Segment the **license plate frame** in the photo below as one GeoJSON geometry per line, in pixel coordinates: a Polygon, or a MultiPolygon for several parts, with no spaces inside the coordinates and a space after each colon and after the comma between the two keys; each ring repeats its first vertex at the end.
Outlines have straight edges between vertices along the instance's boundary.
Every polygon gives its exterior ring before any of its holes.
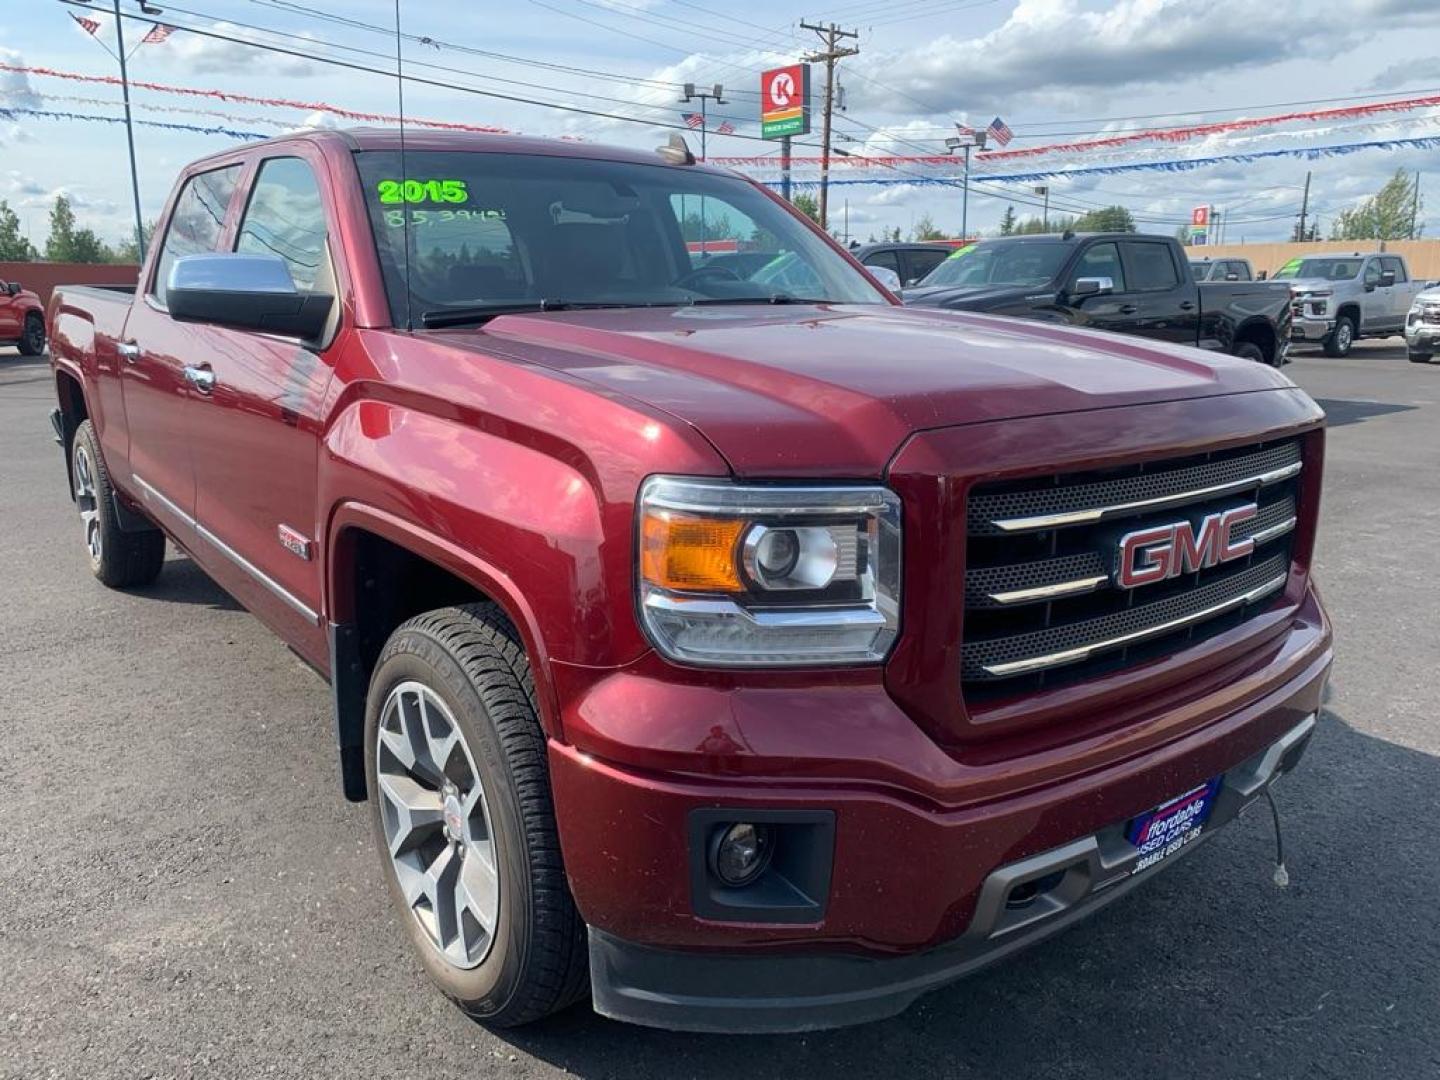
{"type": "Polygon", "coordinates": [[[1200,837],[1212,812],[1224,777],[1215,777],[1131,819],[1126,825],[1125,837],[1137,850],[1137,862],[1131,873],[1137,873],[1163,862],[1200,837]]]}

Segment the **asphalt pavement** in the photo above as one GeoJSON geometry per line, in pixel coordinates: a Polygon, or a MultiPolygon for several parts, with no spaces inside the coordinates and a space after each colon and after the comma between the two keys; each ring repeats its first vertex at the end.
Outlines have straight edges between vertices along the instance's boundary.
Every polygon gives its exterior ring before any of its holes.
{"type": "Polygon", "coordinates": [[[426,983],[388,906],[364,808],[340,799],[325,685],[252,618],[178,554],[155,586],[129,595],[106,590],[91,578],[46,415],[54,396],[47,366],[0,352],[0,1077],[423,1077],[826,1078],[835,1076],[1121,1078],[1181,1077],[1440,1078],[1440,586],[1428,560],[1440,531],[1440,366],[1411,365],[1397,341],[1362,344],[1344,361],[1301,353],[1287,370],[1331,415],[1318,575],[1338,632],[1337,661],[1327,709],[1304,765],[1280,790],[1292,885],[1273,885],[1269,817],[1254,812],[1142,889],[1077,928],[993,970],[932,994],[891,1022],[801,1037],[700,1037],[612,1024],[581,1008],[520,1032],[493,1033],[465,1018],[426,983]]]}

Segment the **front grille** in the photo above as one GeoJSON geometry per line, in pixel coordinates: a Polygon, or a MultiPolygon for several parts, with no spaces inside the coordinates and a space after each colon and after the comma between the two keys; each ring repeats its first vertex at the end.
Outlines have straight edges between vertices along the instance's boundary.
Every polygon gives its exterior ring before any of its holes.
{"type": "Polygon", "coordinates": [[[1440,306],[1429,306],[1422,309],[1421,320],[1428,324],[1440,324],[1440,306]]]}
{"type": "Polygon", "coordinates": [[[961,680],[967,699],[983,699],[1067,684],[1164,654],[1243,622],[1276,598],[1288,575],[1298,510],[1301,442],[1290,439],[1229,450],[1092,472],[1065,474],[980,485],[973,490],[967,508],[967,560],[961,680]],[[1120,588],[1114,581],[1121,537],[1132,531],[1187,521],[1195,528],[1205,516],[1252,502],[1259,506],[1256,517],[1234,528],[1232,540],[1254,539],[1254,549],[1246,556],[1134,589],[1120,588]]]}

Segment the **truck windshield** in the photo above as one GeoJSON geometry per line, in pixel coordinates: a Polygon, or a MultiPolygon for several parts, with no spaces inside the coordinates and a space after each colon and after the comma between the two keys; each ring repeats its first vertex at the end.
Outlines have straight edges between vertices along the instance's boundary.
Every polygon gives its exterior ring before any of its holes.
{"type": "Polygon", "coordinates": [[[954,251],[921,282],[921,286],[944,285],[994,285],[1039,286],[1052,281],[1058,274],[1073,246],[1062,242],[1026,241],[1022,242],[1001,242],[972,243],[954,251]]]}
{"type": "Polygon", "coordinates": [[[1298,279],[1317,278],[1335,281],[1351,279],[1359,275],[1364,259],[1356,258],[1309,258],[1307,259],[1293,259],[1280,268],[1273,277],[1277,279],[1298,279]]]}
{"type": "Polygon", "coordinates": [[[442,151],[407,151],[403,172],[398,151],[362,151],[355,154],[395,325],[412,324],[438,326],[478,322],[500,312],[573,308],[803,302],[888,303],[887,299],[845,258],[774,201],[743,180],[688,167],[601,160],[585,157],[442,151]]]}

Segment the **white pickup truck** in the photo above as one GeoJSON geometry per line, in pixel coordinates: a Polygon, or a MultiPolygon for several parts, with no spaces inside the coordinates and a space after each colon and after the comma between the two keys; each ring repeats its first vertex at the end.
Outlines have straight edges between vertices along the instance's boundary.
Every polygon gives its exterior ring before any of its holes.
{"type": "Polygon", "coordinates": [[[1290,259],[1276,273],[1273,279],[1289,283],[1292,293],[1291,341],[1321,343],[1327,356],[1339,357],[1347,355],[1355,341],[1363,337],[1384,337],[1403,334],[1407,314],[1424,283],[1412,280],[1403,257],[1397,254],[1356,252],[1351,254],[1328,253],[1290,259]]]}

